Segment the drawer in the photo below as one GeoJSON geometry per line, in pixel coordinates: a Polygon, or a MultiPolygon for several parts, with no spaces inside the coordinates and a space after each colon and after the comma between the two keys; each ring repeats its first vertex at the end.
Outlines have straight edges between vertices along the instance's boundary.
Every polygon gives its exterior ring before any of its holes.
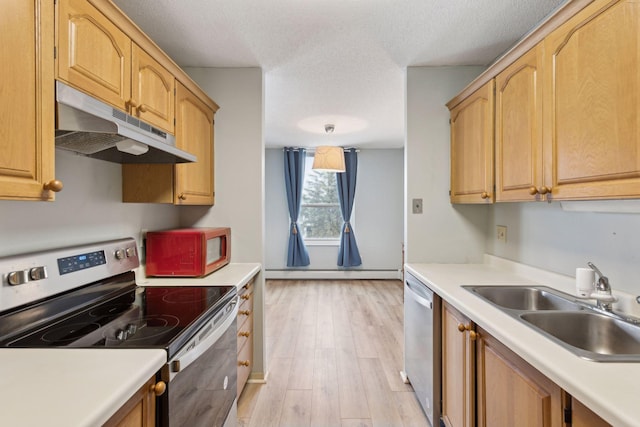
{"type": "Polygon", "coordinates": [[[246,321],[251,318],[253,314],[252,305],[241,305],[238,312],[237,319],[237,328],[239,332],[241,329],[246,321]]]}
{"type": "Polygon", "coordinates": [[[253,355],[253,341],[250,339],[244,343],[238,354],[237,391],[237,396],[239,396],[243,389],[249,377],[250,373],[252,369],[253,355]]]}

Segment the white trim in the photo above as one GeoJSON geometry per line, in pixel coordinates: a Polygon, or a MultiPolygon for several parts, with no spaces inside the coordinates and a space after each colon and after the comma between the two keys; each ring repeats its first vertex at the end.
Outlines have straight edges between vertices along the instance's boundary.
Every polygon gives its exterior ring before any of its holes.
{"type": "Polygon", "coordinates": [[[334,280],[354,280],[361,279],[370,280],[381,279],[390,280],[395,279],[402,280],[402,270],[302,270],[293,269],[291,270],[265,270],[265,279],[298,280],[319,280],[323,279],[334,280]]]}
{"type": "Polygon", "coordinates": [[[311,238],[307,239],[303,238],[304,242],[306,246],[339,246],[340,244],[340,240],[339,238],[333,239],[323,239],[311,238]]]}

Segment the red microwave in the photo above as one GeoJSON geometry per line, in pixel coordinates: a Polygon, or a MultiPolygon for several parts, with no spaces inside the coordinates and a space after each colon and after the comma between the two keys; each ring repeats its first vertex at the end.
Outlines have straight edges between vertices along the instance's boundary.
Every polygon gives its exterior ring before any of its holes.
{"type": "Polygon", "coordinates": [[[197,277],[204,276],[228,264],[230,260],[230,228],[193,228],[146,232],[146,275],[164,277],[197,277]]]}

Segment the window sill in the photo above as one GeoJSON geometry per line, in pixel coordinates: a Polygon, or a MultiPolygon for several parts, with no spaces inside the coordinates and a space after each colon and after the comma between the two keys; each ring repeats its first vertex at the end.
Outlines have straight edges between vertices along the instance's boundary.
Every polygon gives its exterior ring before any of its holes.
{"type": "Polygon", "coordinates": [[[306,246],[339,246],[340,244],[340,240],[336,239],[305,239],[304,242],[306,246]]]}

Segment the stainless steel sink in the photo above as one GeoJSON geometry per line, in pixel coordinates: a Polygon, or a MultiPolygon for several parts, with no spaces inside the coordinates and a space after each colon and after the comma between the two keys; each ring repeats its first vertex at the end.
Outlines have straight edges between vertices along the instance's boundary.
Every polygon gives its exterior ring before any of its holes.
{"type": "Polygon", "coordinates": [[[583,306],[562,296],[556,291],[550,288],[541,286],[466,286],[467,289],[493,304],[501,307],[516,310],[536,311],[539,310],[581,310],[583,306]]]}
{"type": "Polygon", "coordinates": [[[564,347],[571,346],[577,350],[572,350],[583,358],[600,361],[640,361],[640,327],[622,320],[607,315],[585,310],[565,312],[558,311],[550,312],[530,312],[521,314],[520,318],[549,336],[564,347]]]}
{"type": "Polygon", "coordinates": [[[543,286],[464,286],[464,288],[526,325],[532,328],[577,355],[585,359],[600,362],[640,362],[640,319],[629,319],[615,313],[603,312],[592,305],[571,295],[543,286]]]}

